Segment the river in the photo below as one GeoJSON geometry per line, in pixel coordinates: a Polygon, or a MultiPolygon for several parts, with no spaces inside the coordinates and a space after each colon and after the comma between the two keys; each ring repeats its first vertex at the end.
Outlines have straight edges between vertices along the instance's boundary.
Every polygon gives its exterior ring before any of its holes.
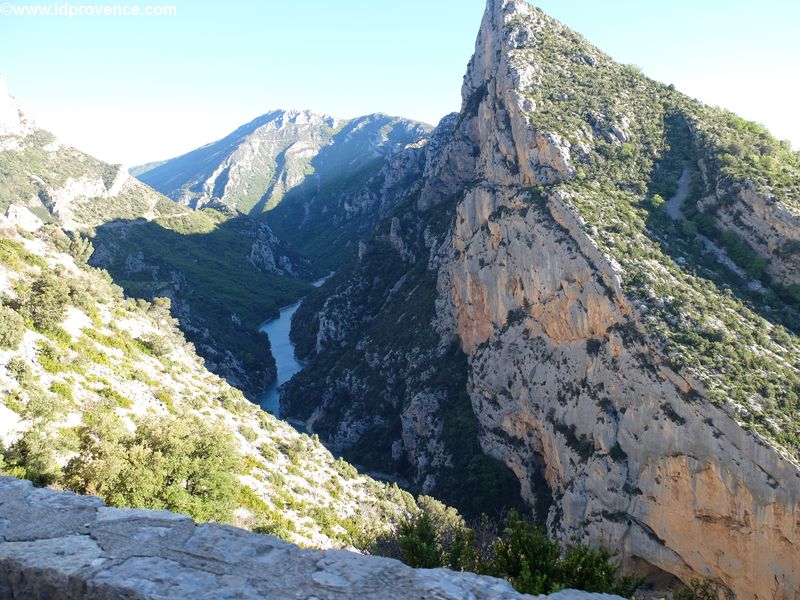
{"type": "MultiPolygon", "coordinates": [[[[301,300],[280,310],[280,316],[263,324],[259,329],[268,335],[271,346],[271,350],[276,362],[277,374],[276,381],[259,397],[259,405],[266,411],[280,418],[280,409],[279,402],[280,396],[279,387],[305,366],[295,358],[294,346],[289,337],[292,317],[302,302],[301,300]]],[[[311,283],[316,287],[320,286],[331,276],[329,275],[311,283]]]]}

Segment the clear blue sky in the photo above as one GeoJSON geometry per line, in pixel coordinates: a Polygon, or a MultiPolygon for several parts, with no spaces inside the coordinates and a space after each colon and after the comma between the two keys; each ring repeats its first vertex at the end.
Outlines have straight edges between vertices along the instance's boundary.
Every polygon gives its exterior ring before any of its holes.
{"type": "MultiPolygon", "coordinates": [[[[132,164],[169,157],[220,137],[251,118],[275,108],[309,108],[344,118],[380,111],[434,123],[443,115],[459,108],[461,79],[472,51],[485,0],[276,0],[220,2],[157,0],[177,7],[177,17],[0,17],[0,69],[13,93],[36,120],[61,138],[108,161],[132,164]]],[[[800,91],[800,3],[796,0],[674,0],[670,3],[635,0],[539,0],[539,6],[577,31],[618,60],[639,65],[647,73],[709,103],[722,105],[769,126],[776,135],[800,146],[800,120],[797,116],[800,91]]]]}

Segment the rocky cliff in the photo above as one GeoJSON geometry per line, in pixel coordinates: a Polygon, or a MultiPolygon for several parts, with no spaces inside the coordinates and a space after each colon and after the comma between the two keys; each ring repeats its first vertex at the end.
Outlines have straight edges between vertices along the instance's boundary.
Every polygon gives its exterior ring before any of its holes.
{"type": "MultiPolygon", "coordinates": [[[[475,509],[474,498],[511,472],[526,503],[557,538],[616,548],[625,566],[647,573],[654,587],[706,576],[741,598],[795,598],[800,592],[800,473],[797,468],[799,355],[795,301],[785,290],[798,283],[789,260],[773,261],[776,248],[791,247],[799,232],[792,215],[798,155],[728,113],[703,106],[609,58],[573,32],[521,0],[490,0],[464,82],[462,112],[440,125],[420,162],[408,161],[409,181],[404,197],[358,252],[296,315],[293,337],[313,362],[288,385],[282,411],[299,418],[345,456],[373,468],[389,466],[413,486],[475,509]],[[717,215],[718,229],[710,230],[701,199],[752,181],[758,196],[739,193],[730,219],[717,215]],[[788,180],[760,171],[757,178],[730,151],[731,140],[775,163],[788,180]],[[759,256],[771,265],[758,284],[728,268],[718,257],[725,252],[748,269],[759,256]],[[697,229],[718,236],[722,250],[710,251],[697,229]],[[673,218],[662,202],[670,196],[687,211],[673,218]],[[688,192],[676,184],[684,168],[693,181],[688,192]]],[[[514,501],[514,486],[502,487],[479,508],[514,501]]]]}
{"type": "Polygon", "coordinates": [[[24,113],[22,109],[16,101],[11,95],[8,89],[4,78],[0,74],[0,136],[15,135],[25,135],[33,129],[35,125],[31,119],[24,113]]]}

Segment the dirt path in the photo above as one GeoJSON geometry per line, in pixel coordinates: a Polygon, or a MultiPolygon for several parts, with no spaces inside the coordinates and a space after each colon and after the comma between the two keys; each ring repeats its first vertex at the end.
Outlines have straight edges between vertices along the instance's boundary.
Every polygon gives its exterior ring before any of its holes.
{"type": "Polygon", "coordinates": [[[688,164],[684,164],[683,170],[681,176],[678,181],[678,186],[675,195],[666,202],[667,212],[670,217],[674,220],[683,221],[685,218],[682,213],[681,206],[688,196],[691,180],[691,176],[688,164]]]}

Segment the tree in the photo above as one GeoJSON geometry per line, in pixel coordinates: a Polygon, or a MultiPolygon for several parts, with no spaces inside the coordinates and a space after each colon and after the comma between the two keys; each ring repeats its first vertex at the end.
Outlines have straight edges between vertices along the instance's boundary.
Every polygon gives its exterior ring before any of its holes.
{"type": "Polygon", "coordinates": [[[511,511],[501,534],[497,536],[497,530],[484,515],[477,531],[468,527],[456,510],[428,497],[419,497],[420,512],[399,527],[394,544],[388,539],[378,540],[372,551],[398,551],[390,555],[418,568],[444,567],[487,574],[506,579],[519,591],[526,593],[548,593],[570,588],[589,591],[612,593],[630,598],[642,582],[642,578],[634,576],[619,577],[619,567],[605,550],[596,551],[580,544],[563,553],[559,544],[550,540],[539,526],[511,511]]]}
{"type": "Polygon", "coordinates": [[[65,318],[66,308],[69,301],[69,289],[66,283],[49,273],[43,273],[32,282],[28,289],[24,290],[20,298],[20,309],[32,322],[37,329],[44,331],[50,331],[56,328],[65,318]]]}
{"type": "Polygon", "coordinates": [[[36,486],[45,486],[55,482],[60,477],[60,469],[55,457],[59,446],[59,441],[53,431],[48,428],[46,422],[39,422],[32,425],[7,451],[4,458],[6,472],[14,476],[31,480],[36,486]]]}
{"type": "Polygon", "coordinates": [[[15,311],[9,307],[5,306],[0,306],[0,348],[7,349],[16,350],[23,338],[25,330],[25,326],[24,319],[15,311]]]}
{"type": "Polygon", "coordinates": [[[442,566],[442,558],[440,550],[436,543],[435,532],[430,517],[423,512],[399,526],[399,545],[402,561],[414,568],[434,568],[442,566]]]}
{"type": "Polygon", "coordinates": [[[545,593],[556,590],[554,586],[559,580],[557,567],[560,556],[559,546],[547,538],[541,528],[531,522],[522,518],[513,510],[508,519],[507,525],[502,537],[495,542],[494,558],[490,567],[490,574],[508,579],[517,590],[526,593],[545,593]]]}
{"type": "Polygon", "coordinates": [[[659,194],[654,194],[650,199],[650,206],[655,210],[660,210],[665,203],[665,199],[659,194]]]}

